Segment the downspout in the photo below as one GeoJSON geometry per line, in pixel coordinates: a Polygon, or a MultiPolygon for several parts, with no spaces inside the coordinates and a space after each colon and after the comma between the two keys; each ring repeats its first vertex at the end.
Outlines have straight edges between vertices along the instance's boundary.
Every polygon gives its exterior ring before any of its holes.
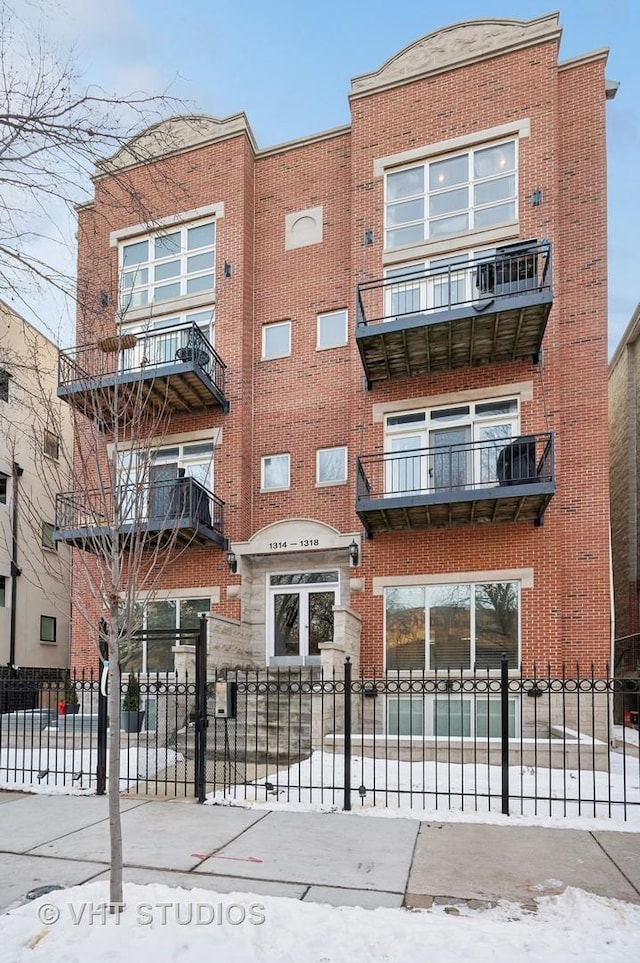
{"type": "Polygon", "coordinates": [[[18,553],[18,493],[19,487],[18,480],[23,474],[23,470],[15,460],[12,466],[12,525],[11,529],[12,545],[10,572],[12,584],[10,624],[10,635],[9,666],[15,666],[16,654],[16,624],[17,602],[17,581],[22,572],[17,563],[18,553]]]}

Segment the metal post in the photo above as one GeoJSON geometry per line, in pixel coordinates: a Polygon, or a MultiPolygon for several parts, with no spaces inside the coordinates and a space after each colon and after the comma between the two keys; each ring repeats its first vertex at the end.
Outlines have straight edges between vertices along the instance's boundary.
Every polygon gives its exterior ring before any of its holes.
{"type": "Polygon", "coordinates": [[[207,620],[203,616],[199,621],[199,628],[196,646],[196,683],[195,716],[195,792],[199,803],[204,803],[206,796],[205,786],[206,778],[206,731],[208,723],[207,716],[207,620]]]}
{"type": "Polygon", "coordinates": [[[102,680],[104,661],[108,661],[108,642],[106,621],[101,618],[99,628],[99,647],[100,657],[98,669],[98,717],[97,742],[96,791],[98,795],[104,795],[106,791],[107,755],[108,701],[106,687],[103,694],[102,680]]]}
{"type": "Polygon", "coordinates": [[[349,657],[346,658],[344,669],[344,797],[343,808],[346,812],[351,810],[351,728],[352,724],[351,715],[351,689],[352,665],[349,657]]]}
{"type": "Polygon", "coordinates": [[[502,782],[502,814],[509,815],[509,697],[508,657],[503,653],[501,661],[501,756],[502,782]]]}

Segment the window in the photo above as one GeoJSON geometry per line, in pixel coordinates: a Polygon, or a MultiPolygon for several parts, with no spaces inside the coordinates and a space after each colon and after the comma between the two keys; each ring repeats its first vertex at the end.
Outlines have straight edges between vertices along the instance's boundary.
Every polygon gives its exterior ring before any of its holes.
{"type": "MultiPolygon", "coordinates": [[[[137,638],[121,642],[120,649],[121,669],[125,672],[174,672],[174,663],[173,648],[180,643],[180,637],[175,634],[175,629],[198,629],[201,614],[209,611],[211,606],[211,598],[195,598],[156,600],[146,603],[141,611],[142,627],[147,630],[155,630],[156,635],[141,635],[137,638]]],[[[189,637],[186,642],[195,643],[195,633],[193,638],[189,637]]]]}
{"type": "Polygon", "coordinates": [[[4,474],[0,473],[0,504],[7,504],[8,480],[8,476],[4,474]]]}
{"type": "Polygon", "coordinates": [[[341,310],[329,313],[319,314],[317,318],[317,346],[318,350],[342,346],[347,343],[347,310],[341,310]]]}
{"type": "Polygon", "coordinates": [[[515,139],[386,173],[385,181],[385,248],[396,248],[463,233],[470,230],[486,228],[517,219],[517,160],[515,139]]]}
{"type": "Polygon", "coordinates": [[[170,364],[184,356],[190,359],[193,354],[180,349],[193,348],[191,342],[193,325],[197,326],[206,342],[198,340],[203,354],[201,362],[204,367],[211,365],[211,358],[206,345],[214,346],[214,309],[208,309],[192,312],[181,312],[160,318],[147,320],[143,323],[121,325],[120,334],[134,334],[138,336],[136,345],[124,351],[122,360],[123,370],[134,370],[151,365],[170,364]]]}
{"type": "Polygon", "coordinates": [[[48,430],[44,430],[43,449],[45,455],[56,460],[59,458],[59,450],[60,444],[58,435],[48,430]]]}
{"type": "Polygon", "coordinates": [[[57,542],[54,537],[55,527],[52,523],[42,522],[41,529],[41,544],[44,549],[57,550],[57,542]]]}
{"type": "Polygon", "coordinates": [[[212,293],[215,285],[215,259],[216,225],[214,220],[197,224],[185,225],[176,229],[154,234],[120,246],[120,306],[122,310],[134,309],[153,304],[170,301],[183,296],[212,293]]]}
{"type": "Polygon", "coordinates": [[[0,576],[0,608],[5,607],[6,603],[6,576],[0,576]]]}
{"type": "Polygon", "coordinates": [[[493,257],[496,251],[486,249],[425,261],[417,262],[389,269],[385,273],[385,321],[405,315],[448,308],[476,300],[481,296],[478,284],[481,277],[477,261],[493,257]]]}
{"type": "Polygon", "coordinates": [[[199,488],[191,503],[191,507],[202,524],[211,526],[211,508],[209,495],[213,485],[213,444],[209,441],[177,445],[140,454],[133,451],[120,453],[119,478],[121,498],[120,513],[124,521],[135,522],[150,518],[160,522],[165,520],[169,528],[175,523],[176,495],[175,481],[182,476],[194,479],[199,488]]]}
{"type": "Polygon", "coordinates": [[[3,369],[0,369],[0,401],[7,402],[9,401],[9,381],[10,377],[9,372],[3,369]]]}
{"type": "Polygon", "coordinates": [[[321,449],[317,450],[317,483],[320,485],[328,485],[335,484],[346,481],[347,475],[347,450],[344,446],[335,448],[321,449]]]}
{"type": "Polygon", "coordinates": [[[285,321],[272,324],[264,325],[262,329],[263,342],[262,343],[262,359],[266,360],[289,356],[291,352],[291,325],[290,321],[285,321]]]}
{"type": "Polygon", "coordinates": [[[264,456],[261,461],[261,487],[263,491],[282,489],[286,489],[290,487],[290,454],[279,454],[281,455],[264,456]]]}
{"type": "MultiPolygon", "coordinates": [[[[399,737],[421,737],[426,736],[450,738],[463,738],[472,737],[497,739],[501,737],[501,700],[483,693],[473,694],[462,694],[455,692],[431,695],[387,696],[387,735],[399,737]]],[[[509,738],[515,738],[518,733],[517,718],[518,698],[510,697],[508,701],[508,728],[509,738]]]]}
{"type": "MultiPolygon", "coordinates": [[[[500,455],[511,439],[519,436],[519,402],[515,397],[394,414],[386,417],[386,435],[385,494],[393,495],[497,485],[500,455]]],[[[535,451],[529,467],[535,478],[535,451]]]]}
{"type": "Polygon", "coordinates": [[[56,623],[57,621],[55,617],[41,615],[40,620],[40,641],[47,642],[56,642],[56,623]]]}
{"type": "Polygon", "coordinates": [[[502,653],[506,653],[511,668],[519,664],[519,631],[520,587],[518,582],[490,583],[468,583],[421,586],[402,586],[387,589],[385,593],[385,630],[386,666],[388,670],[492,669],[500,667],[502,653]]]}

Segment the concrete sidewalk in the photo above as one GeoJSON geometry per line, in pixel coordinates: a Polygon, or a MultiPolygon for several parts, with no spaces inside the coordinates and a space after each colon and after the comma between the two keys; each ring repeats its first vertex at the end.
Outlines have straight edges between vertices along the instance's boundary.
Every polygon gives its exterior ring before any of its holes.
{"type": "MultiPolygon", "coordinates": [[[[640,903],[640,834],[455,823],[399,818],[367,818],[354,814],[254,810],[230,807],[199,806],[187,801],[122,798],[125,880],[140,883],[165,883],[186,888],[200,887],[221,893],[248,892],[342,905],[430,907],[434,902],[452,905],[462,902],[477,908],[505,899],[534,906],[534,897],[562,892],[568,885],[601,895],[640,903]]],[[[108,841],[107,800],[102,797],[0,793],[0,912],[24,900],[29,890],[52,883],[65,887],[107,877],[108,841]]]]}

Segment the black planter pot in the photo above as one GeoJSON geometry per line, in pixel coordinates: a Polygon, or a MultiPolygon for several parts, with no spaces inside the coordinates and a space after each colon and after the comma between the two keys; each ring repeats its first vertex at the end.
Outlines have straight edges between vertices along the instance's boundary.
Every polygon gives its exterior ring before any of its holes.
{"type": "Polygon", "coordinates": [[[120,726],[121,730],[130,733],[138,733],[141,731],[145,715],[145,710],[126,710],[122,709],[121,711],[120,726]]]}

